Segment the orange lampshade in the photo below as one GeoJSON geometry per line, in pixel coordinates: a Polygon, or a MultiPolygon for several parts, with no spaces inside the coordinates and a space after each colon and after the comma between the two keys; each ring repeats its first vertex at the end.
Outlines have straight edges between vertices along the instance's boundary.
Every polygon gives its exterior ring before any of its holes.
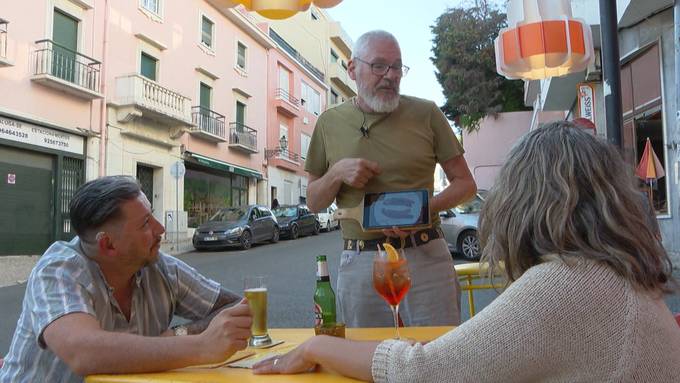
{"type": "Polygon", "coordinates": [[[298,13],[308,10],[312,3],[320,8],[329,8],[338,4],[343,0],[229,0],[235,5],[243,5],[247,10],[256,12],[264,17],[271,19],[283,19],[291,17],[298,13]]]}
{"type": "Polygon", "coordinates": [[[564,75],[585,70],[594,56],[591,29],[585,22],[573,18],[569,0],[511,0],[508,4],[508,27],[501,30],[495,41],[497,72],[510,79],[534,80],[564,75]]]}

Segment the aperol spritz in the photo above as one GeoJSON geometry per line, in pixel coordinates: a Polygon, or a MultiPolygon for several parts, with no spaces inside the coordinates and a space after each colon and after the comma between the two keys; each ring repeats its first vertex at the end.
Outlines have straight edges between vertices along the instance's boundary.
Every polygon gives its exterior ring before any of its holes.
{"type": "Polygon", "coordinates": [[[411,281],[409,273],[408,266],[403,250],[397,250],[388,243],[384,243],[384,251],[379,248],[374,258],[373,267],[373,283],[376,290],[390,306],[393,314],[395,329],[395,339],[400,339],[399,329],[398,314],[399,305],[411,286],[411,281]]]}

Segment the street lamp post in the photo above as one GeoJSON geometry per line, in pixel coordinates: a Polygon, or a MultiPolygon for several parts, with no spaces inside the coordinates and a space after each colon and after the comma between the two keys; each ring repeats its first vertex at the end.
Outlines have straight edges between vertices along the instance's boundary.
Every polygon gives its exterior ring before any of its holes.
{"type": "Polygon", "coordinates": [[[621,88],[620,59],[618,33],[617,10],[616,1],[608,0],[600,0],[601,49],[603,80],[603,87],[605,100],[606,122],[606,131],[609,142],[621,148],[622,146],[622,135],[621,128],[623,124],[621,88]]]}

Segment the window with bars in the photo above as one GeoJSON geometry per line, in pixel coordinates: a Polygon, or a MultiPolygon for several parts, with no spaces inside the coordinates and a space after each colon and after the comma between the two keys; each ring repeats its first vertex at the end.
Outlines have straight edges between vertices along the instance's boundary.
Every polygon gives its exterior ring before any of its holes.
{"type": "Polygon", "coordinates": [[[61,188],[59,192],[61,204],[60,203],[61,223],[61,240],[70,240],[75,234],[71,225],[69,206],[70,202],[74,195],[76,190],[84,183],[84,168],[82,159],[64,157],[62,162],[61,175],[61,188]]]}
{"type": "Polygon", "coordinates": [[[201,29],[201,43],[208,47],[212,49],[213,47],[213,43],[214,23],[209,19],[205,16],[202,16],[201,29]]]}
{"type": "Polygon", "coordinates": [[[154,168],[140,164],[137,164],[137,178],[140,183],[142,191],[145,194],[151,205],[151,209],[153,212],[154,188],[154,184],[153,180],[154,172],[154,168]]]}

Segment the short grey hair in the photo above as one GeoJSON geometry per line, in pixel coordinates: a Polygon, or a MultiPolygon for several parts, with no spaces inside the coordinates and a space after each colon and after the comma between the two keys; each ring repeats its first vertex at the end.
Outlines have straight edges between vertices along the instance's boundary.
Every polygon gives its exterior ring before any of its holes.
{"type": "Polygon", "coordinates": [[[398,46],[400,46],[396,38],[390,33],[386,31],[382,30],[375,30],[364,33],[360,36],[354,45],[351,58],[362,57],[368,52],[369,45],[377,40],[389,40],[393,42],[398,46]]]}
{"type": "Polygon", "coordinates": [[[80,238],[93,239],[89,237],[104,224],[120,216],[120,205],[124,202],[137,198],[142,193],[140,184],[134,177],[118,175],[103,177],[87,182],[78,189],[71,201],[69,207],[71,224],[80,238]]]}

